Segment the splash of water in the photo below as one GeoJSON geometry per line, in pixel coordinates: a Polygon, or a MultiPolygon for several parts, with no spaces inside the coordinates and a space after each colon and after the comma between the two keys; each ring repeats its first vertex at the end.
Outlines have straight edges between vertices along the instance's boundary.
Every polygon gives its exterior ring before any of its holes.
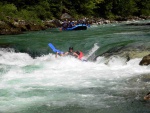
{"type": "MultiPolygon", "coordinates": [[[[96,62],[81,62],[80,60],[70,57],[59,57],[56,59],[54,54],[50,54],[34,58],[36,59],[31,58],[28,54],[24,53],[17,53],[13,51],[0,50],[0,91],[1,89],[0,98],[0,111],[5,112],[9,112],[12,108],[14,112],[19,112],[26,109],[30,106],[48,106],[50,110],[53,106],[62,107],[70,105],[78,105],[82,107],[99,109],[100,108],[108,108],[113,106],[114,102],[119,105],[121,103],[125,102],[124,98],[130,93],[131,89],[133,91],[137,91],[137,89],[132,86],[130,82],[125,83],[127,79],[134,77],[141,74],[150,73],[150,67],[142,67],[138,65],[141,59],[134,59],[126,63],[125,60],[119,57],[110,58],[108,63],[106,66],[105,58],[99,56],[96,62]],[[124,91],[126,93],[124,96],[124,91]]],[[[96,50],[97,46],[92,49],[90,56],[92,52],[96,50]]],[[[142,90],[142,87],[136,87],[140,90],[142,90]]],[[[143,82],[140,83],[144,84],[143,82]]]]}
{"type": "Polygon", "coordinates": [[[94,53],[100,48],[96,42],[91,50],[90,49],[87,55],[86,54],[84,59],[89,60],[93,60],[95,58],[95,54],[94,53]]]}

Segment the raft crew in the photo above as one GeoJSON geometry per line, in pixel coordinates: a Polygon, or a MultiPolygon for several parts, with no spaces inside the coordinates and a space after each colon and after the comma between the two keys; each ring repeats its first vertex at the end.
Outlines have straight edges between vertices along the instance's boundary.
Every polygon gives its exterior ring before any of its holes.
{"type": "Polygon", "coordinates": [[[65,30],[68,28],[72,28],[74,26],[79,24],[86,25],[89,27],[90,27],[89,21],[88,21],[85,19],[83,19],[75,21],[70,20],[69,22],[66,18],[66,20],[62,22],[62,29],[61,27],[60,31],[65,30]]]}

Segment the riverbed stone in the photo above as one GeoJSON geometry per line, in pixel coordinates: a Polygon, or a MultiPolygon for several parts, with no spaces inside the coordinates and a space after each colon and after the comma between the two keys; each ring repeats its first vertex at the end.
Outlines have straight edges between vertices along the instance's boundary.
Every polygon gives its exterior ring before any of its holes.
{"type": "MultiPolygon", "coordinates": [[[[96,56],[94,59],[95,60],[96,60],[98,56],[104,56],[104,57],[109,59],[110,57],[115,56],[119,56],[127,59],[127,61],[128,61],[132,59],[139,58],[143,58],[143,57],[148,55],[149,53],[150,55],[150,42],[142,43],[144,42],[137,42],[129,44],[128,44],[125,46],[120,46],[112,48],[101,54],[96,56]]],[[[148,65],[149,64],[148,62],[150,61],[147,61],[148,65]]]]}
{"type": "Polygon", "coordinates": [[[140,61],[139,65],[149,65],[150,63],[150,54],[149,55],[142,57],[144,58],[140,61]]]}

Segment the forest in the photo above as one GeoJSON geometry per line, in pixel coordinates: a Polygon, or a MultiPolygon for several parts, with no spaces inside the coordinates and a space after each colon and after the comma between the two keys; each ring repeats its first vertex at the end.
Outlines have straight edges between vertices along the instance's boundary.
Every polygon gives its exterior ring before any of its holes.
{"type": "Polygon", "coordinates": [[[63,13],[67,13],[71,15],[74,18],[78,19],[84,17],[92,17],[99,18],[99,17],[107,19],[115,19],[119,17],[125,18],[126,17],[139,16],[137,17],[144,16],[150,16],[150,1],[148,0],[0,0],[0,20],[4,21],[7,20],[7,16],[15,18],[23,19],[29,21],[39,22],[43,20],[57,19],[61,19],[60,18],[63,13]]]}

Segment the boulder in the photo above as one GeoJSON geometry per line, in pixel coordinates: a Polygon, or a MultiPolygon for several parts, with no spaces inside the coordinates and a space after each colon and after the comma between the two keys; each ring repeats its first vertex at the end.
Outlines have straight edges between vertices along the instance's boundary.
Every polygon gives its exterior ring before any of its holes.
{"type": "Polygon", "coordinates": [[[53,28],[62,27],[61,22],[59,20],[55,19],[56,20],[48,20],[43,22],[45,26],[49,28],[53,28]]]}
{"type": "Polygon", "coordinates": [[[149,65],[150,63],[150,54],[149,55],[142,57],[144,58],[140,61],[139,65],[149,65]]]}
{"type": "Polygon", "coordinates": [[[144,100],[150,100],[150,91],[145,97],[144,95],[144,100]]]}

